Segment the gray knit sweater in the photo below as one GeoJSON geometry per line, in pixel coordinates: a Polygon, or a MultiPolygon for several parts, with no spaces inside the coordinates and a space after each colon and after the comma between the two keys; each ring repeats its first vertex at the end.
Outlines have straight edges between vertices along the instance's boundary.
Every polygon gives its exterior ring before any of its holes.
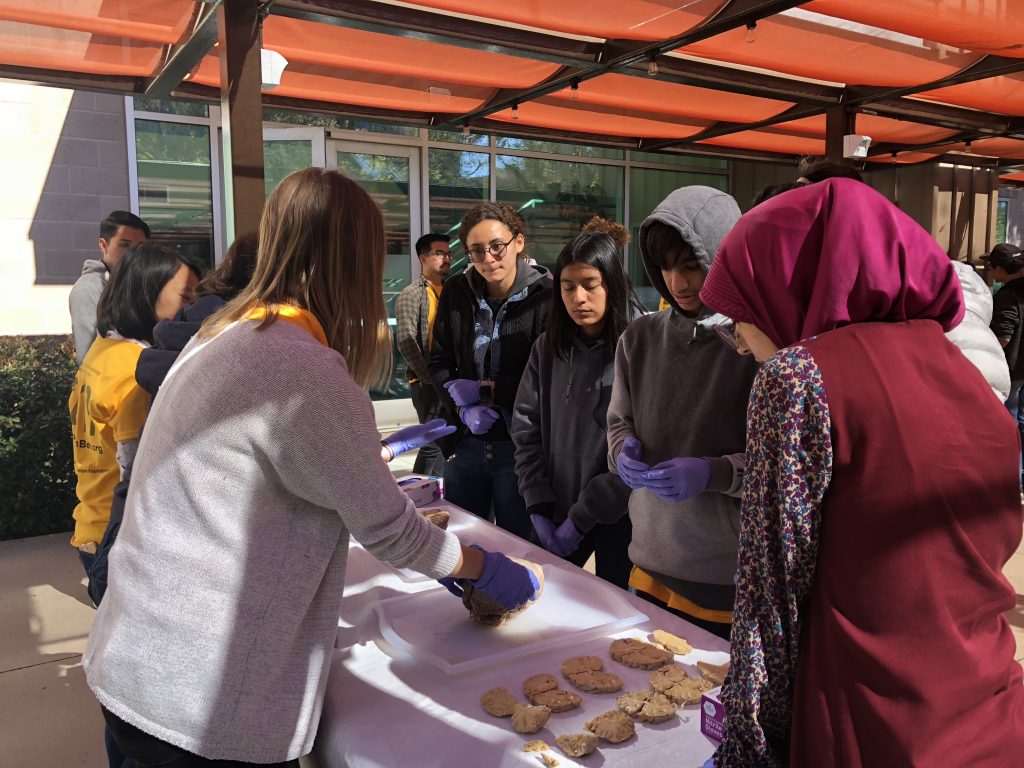
{"type": "Polygon", "coordinates": [[[109,587],[95,620],[83,662],[90,687],[104,707],[143,731],[207,758],[265,763],[293,759],[311,750],[318,724],[338,620],[350,534],[378,558],[437,577],[451,573],[460,556],[458,539],[424,520],[397,487],[381,457],[373,409],[367,394],[350,379],[343,358],[300,328],[279,321],[260,332],[252,322],[241,322],[208,341],[193,340],[183,351],[156,398],[140,445],[120,535],[110,557],[109,587]]]}

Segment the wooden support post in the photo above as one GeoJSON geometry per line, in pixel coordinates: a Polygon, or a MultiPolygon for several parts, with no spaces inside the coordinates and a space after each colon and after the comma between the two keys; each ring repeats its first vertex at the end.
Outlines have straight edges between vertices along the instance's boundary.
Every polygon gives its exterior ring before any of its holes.
{"type": "Polygon", "coordinates": [[[218,8],[217,17],[221,88],[222,160],[224,172],[226,237],[229,244],[238,234],[257,230],[264,201],[264,169],[262,123],[261,68],[261,22],[259,4],[253,0],[225,0],[218,8]]]}
{"type": "Polygon", "coordinates": [[[826,113],[826,158],[831,161],[843,164],[843,140],[844,136],[855,132],[855,114],[849,111],[843,106],[829,107],[826,113]]]}

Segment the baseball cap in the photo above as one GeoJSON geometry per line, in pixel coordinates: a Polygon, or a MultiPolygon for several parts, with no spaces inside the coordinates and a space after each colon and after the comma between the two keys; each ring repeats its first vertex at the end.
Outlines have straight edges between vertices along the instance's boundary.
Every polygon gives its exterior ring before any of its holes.
{"type": "Polygon", "coordinates": [[[981,257],[983,261],[987,262],[992,266],[1016,271],[1024,266],[1024,256],[1020,248],[1010,243],[1002,243],[993,247],[990,253],[981,257]]]}

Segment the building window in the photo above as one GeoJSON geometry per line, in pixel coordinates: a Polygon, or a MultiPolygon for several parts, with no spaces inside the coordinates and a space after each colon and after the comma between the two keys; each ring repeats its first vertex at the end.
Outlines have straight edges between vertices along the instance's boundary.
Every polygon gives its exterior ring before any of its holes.
{"type": "Polygon", "coordinates": [[[209,269],[214,265],[213,216],[209,127],[205,125],[163,122],[138,119],[135,123],[136,157],[139,192],[139,215],[149,224],[155,239],[166,240],[209,269]]]}
{"type": "MultiPolygon", "coordinates": [[[[459,225],[464,214],[472,207],[489,199],[489,163],[490,155],[486,153],[440,149],[429,149],[429,225],[425,231],[445,235],[451,242],[457,238],[459,225]]],[[[461,243],[456,243],[452,246],[455,257],[452,267],[452,273],[466,266],[465,254],[461,243]]]]}
{"type": "Polygon", "coordinates": [[[575,237],[592,217],[599,216],[618,222],[623,222],[624,207],[623,166],[603,165],[526,157],[498,155],[496,159],[497,200],[509,203],[521,213],[527,222],[526,254],[543,265],[551,268],[563,246],[575,237]]]}

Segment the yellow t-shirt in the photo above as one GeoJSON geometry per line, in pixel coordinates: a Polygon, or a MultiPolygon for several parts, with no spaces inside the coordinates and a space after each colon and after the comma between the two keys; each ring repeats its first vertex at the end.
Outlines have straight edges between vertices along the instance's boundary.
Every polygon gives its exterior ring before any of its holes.
{"type": "Polygon", "coordinates": [[[79,501],[73,514],[76,523],[71,545],[78,547],[89,542],[100,542],[108,525],[114,489],[120,478],[120,470],[116,461],[116,443],[139,438],[149,408],[150,395],[138,385],[135,379],[135,370],[142,348],[139,344],[126,340],[101,338],[93,342],[78,372],[68,404],[71,415],[74,459],[77,478],[77,494],[79,501]]]}
{"type": "Polygon", "coordinates": [[[428,310],[428,335],[427,356],[429,359],[429,351],[432,346],[434,324],[442,286],[435,286],[428,282],[427,286],[428,310]]]}

